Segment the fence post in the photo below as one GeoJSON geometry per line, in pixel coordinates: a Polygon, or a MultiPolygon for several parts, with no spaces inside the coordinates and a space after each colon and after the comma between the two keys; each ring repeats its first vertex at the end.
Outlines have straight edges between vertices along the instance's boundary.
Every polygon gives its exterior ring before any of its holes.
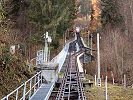
{"type": "Polygon", "coordinates": [[[126,88],[126,75],[124,73],[124,88],[126,88]]]}
{"type": "Polygon", "coordinates": [[[24,84],[23,96],[23,100],[25,100],[25,96],[26,90],[26,81],[24,84]]]}
{"type": "Polygon", "coordinates": [[[96,78],[97,78],[95,74],[95,85],[96,87],[97,85],[97,79],[96,78]]]}
{"type": "Polygon", "coordinates": [[[114,76],[113,79],[113,86],[115,84],[114,80],[114,76]]]}
{"type": "Polygon", "coordinates": [[[108,100],[108,96],[107,83],[107,77],[106,75],[105,84],[105,96],[106,100],[108,100]]]}

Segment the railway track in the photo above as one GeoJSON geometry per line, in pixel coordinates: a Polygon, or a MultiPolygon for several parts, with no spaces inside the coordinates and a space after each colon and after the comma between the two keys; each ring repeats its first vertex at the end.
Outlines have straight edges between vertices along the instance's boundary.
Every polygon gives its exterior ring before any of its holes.
{"type": "MultiPolygon", "coordinates": [[[[69,51],[69,55],[68,56],[69,60],[68,60],[66,69],[64,73],[64,78],[63,76],[62,82],[57,95],[56,98],[56,100],[86,100],[86,97],[84,92],[82,80],[81,81],[79,70],[77,64],[77,56],[82,52],[77,52],[76,54],[76,42],[78,41],[73,41],[75,42],[70,43],[69,51]]],[[[82,47],[82,43],[81,45],[79,41],[79,45],[81,49],[82,47]]]]}

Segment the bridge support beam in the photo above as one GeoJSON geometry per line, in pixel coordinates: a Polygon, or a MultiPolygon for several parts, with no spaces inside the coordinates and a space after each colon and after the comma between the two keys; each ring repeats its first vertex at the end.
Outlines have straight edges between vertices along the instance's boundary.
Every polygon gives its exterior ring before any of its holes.
{"type": "Polygon", "coordinates": [[[47,67],[47,68],[42,69],[42,75],[48,83],[55,82],[56,76],[56,69],[47,67]]]}

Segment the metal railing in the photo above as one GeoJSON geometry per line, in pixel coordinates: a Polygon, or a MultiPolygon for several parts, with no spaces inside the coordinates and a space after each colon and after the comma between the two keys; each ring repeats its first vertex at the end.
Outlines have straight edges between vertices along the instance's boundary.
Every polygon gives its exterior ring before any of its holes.
{"type": "Polygon", "coordinates": [[[59,73],[64,63],[68,53],[69,45],[71,43],[67,43],[59,54],[51,60],[51,63],[55,63],[56,64],[57,62],[58,66],[57,73],[59,73]]]}
{"type": "Polygon", "coordinates": [[[0,100],[24,100],[28,99],[29,100],[31,97],[37,90],[41,85],[42,83],[42,78],[41,71],[39,72],[32,77],[27,81],[20,86],[9,94],[0,100]]]}

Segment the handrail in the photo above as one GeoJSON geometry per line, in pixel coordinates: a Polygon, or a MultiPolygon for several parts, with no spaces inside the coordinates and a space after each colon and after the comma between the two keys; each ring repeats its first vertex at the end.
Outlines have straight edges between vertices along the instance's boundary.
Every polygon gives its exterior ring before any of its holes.
{"type": "Polygon", "coordinates": [[[85,43],[82,37],[81,36],[81,40],[85,48],[86,46],[88,49],[88,47],[85,43]]]}
{"type": "Polygon", "coordinates": [[[69,44],[74,41],[76,40],[74,39],[72,40],[67,41],[64,47],[61,52],[52,59],[51,62],[54,62],[56,59],[56,62],[60,54],[63,50],[67,51],[69,48],[69,44]]]}
{"type": "Polygon", "coordinates": [[[36,91],[41,85],[42,84],[42,80],[41,71],[39,72],[32,77],[20,86],[16,89],[0,100],[10,100],[10,97],[14,94],[15,94],[15,98],[14,96],[15,100],[17,100],[19,99],[17,98],[21,98],[18,100],[23,100],[27,99],[26,98],[30,99],[31,95],[33,95],[36,91]],[[23,89],[23,95],[21,96],[19,96],[19,90],[22,89],[23,89]],[[26,87],[29,86],[29,89],[26,87]]]}
{"type": "Polygon", "coordinates": [[[56,63],[59,64],[58,68],[57,71],[58,69],[57,73],[59,73],[61,69],[61,67],[62,67],[66,57],[68,53],[69,46],[70,42],[66,44],[60,53],[51,60],[52,63],[56,63]]]}

